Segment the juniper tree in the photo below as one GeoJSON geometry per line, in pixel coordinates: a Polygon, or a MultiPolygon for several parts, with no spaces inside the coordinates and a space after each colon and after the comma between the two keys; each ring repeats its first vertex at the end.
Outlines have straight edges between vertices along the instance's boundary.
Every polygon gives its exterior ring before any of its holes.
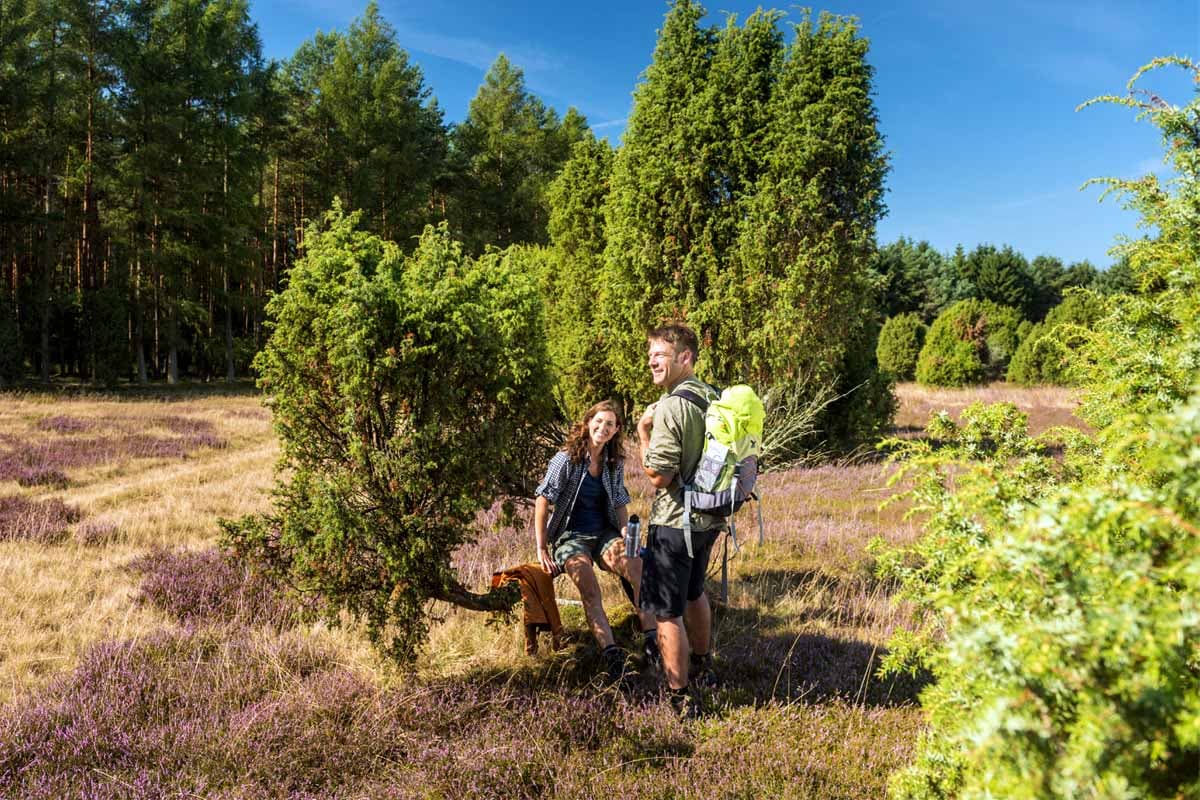
{"type": "Polygon", "coordinates": [[[629,398],[645,395],[651,383],[644,367],[644,332],[663,318],[684,317],[704,299],[705,272],[715,271],[718,255],[712,251],[713,146],[725,133],[704,113],[703,98],[716,37],[714,30],[698,26],[704,9],[689,0],[678,0],[665,17],[652,60],[634,94],[634,105],[613,168],[611,188],[605,207],[606,252],[600,313],[607,332],[608,361],[618,388],[629,398]]]}
{"type": "Polygon", "coordinates": [[[589,133],[572,147],[571,156],[547,191],[550,214],[548,227],[551,243],[540,271],[543,296],[547,299],[546,317],[548,350],[554,367],[557,400],[569,419],[575,419],[599,398],[616,396],[616,389],[605,363],[605,342],[608,334],[596,318],[597,299],[605,287],[601,279],[605,239],[603,205],[608,190],[614,154],[606,140],[597,140],[589,133]]]}
{"type": "Polygon", "coordinates": [[[835,438],[849,440],[870,436],[891,414],[890,387],[875,369],[874,354],[879,321],[872,299],[877,289],[868,266],[875,249],[875,224],[883,212],[883,181],[888,167],[872,98],[872,69],[866,60],[868,44],[852,20],[825,14],[798,23],[770,101],[766,162],[740,225],[739,236],[714,307],[729,309],[722,329],[729,333],[717,348],[718,373],[741,371],[765,382],[806,376],[813,385],[831,385],[848,396],[830,409],[822,427],[835,438]]]}
{"type": "MultiPolygon", "coordinates": [[[[867,45],[851,21],[826,16],[794,26],[794,42],[785,48],[777,12],[758,12],[740,25],[731,17],[723,28],[700,26],[705,10],[688,0],[673,4],[661,29],[653,60],[637,90],[626,136],[614,163],[612,189],[605,208],[607,245],[600,315],[607,332],[608,361],[619,389],[627,397],[644,397],[651,391],[643,363],[642,332],[668,318],[685,319],[699,331],[703,345],[702,375],[721,384],[732,380],[799,385],[806,376],[813,390],[831,386],[843,392],[869,385],[859,396],[870,417],[888,417],[887,385],[873,379],[876,324],[868,262],[874,247],[874,225],[882,211],[882,180],[887,168],[871,96],[871,70],[865,60],[867,45]]],[[[844,421],[855,415],[845,408],[837,416],[844,421]]]]}
{"type": "Polygon", "coordinates": [[[321,596],[334,621],[343,609],[365,624],[369,637],[397,660],[410,659],[424,637],[431,598],[481,610],[507,610],[519,597],[509,588],[480,596],[459,583],[451,559],[456,548],[472,539],[474,517],[501,496],[531,497],[535,471],[545,464],[543,427],[553,413],[540,300],[534,277],[497,251],[473,261],[443,226],[426,229],[412,254],[405,257],[397,245],[357,229],[359,214],[344,215],[337,203],[321,227],[309,227],[304,257],[293,267],[287,287],[267,306],[274,330],[255,363],[283,447],[273,513],[224,524],[229,540],[242,554],[273,571],[298,589],[321,596]]]}

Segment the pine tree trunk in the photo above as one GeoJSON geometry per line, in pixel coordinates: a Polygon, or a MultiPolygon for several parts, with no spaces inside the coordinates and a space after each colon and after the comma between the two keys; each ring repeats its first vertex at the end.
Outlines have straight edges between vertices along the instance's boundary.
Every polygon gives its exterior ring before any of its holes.
{"type": "Polygon", "coordinates": [[[233,322],[234,308],[227,267],[223,271],[226,302],[225,315],[225,354],[227,366],[225,380],[233,382],[236,378],[234,355],[234,349],[233,322]]]}
{"type": "Polygon", "coordinates": [[[44,218],[41,282],[39,296],[40,307],[39,336],[40,376],[42,382],[46,384],[50,383],[50,339],[52,284],[54,268],[54,227],[50,217],[53,192],[53,182],[51,168],[47,162],[43,208],[44,218]]]}

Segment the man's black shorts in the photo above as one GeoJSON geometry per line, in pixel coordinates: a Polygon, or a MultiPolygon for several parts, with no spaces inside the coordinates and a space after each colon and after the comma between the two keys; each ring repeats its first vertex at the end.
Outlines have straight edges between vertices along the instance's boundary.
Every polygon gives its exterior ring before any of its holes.
{"type": "Polygon", "coordinates": [[[660,526],[651,526],[644,558],[640,600],[641,609],[652,613],[659,619],[682,617],[687,602],[698,599],[704,591],[704,581],[713,546],[722,529],[692,532],[694,558],[688,556],[682,529],[660,526]]]}

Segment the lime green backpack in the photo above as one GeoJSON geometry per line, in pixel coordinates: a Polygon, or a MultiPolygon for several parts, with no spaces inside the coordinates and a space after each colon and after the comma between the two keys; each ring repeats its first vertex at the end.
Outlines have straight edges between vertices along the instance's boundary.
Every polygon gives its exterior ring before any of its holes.
{"type": "MultiPolygon", "coordinates": [[[[718,398],[711,401],[687,389],[678,389],[671,394],[684,398],[701,409],[705,416],[705,449],[695,472],[683,487],[685,539],[689,556],[693,555],[691,535],[691,511],[698,510],[712,515],[730,517],[730,534],[736,550],[737,544],[733,515],[749,498],[757,499],[755,492],[765,413],[761,400],[748,385],[735,385],[722,390],[718,398]]],[[[761,506],[758,515],[761,543],[763,530],[761,506]]]]}

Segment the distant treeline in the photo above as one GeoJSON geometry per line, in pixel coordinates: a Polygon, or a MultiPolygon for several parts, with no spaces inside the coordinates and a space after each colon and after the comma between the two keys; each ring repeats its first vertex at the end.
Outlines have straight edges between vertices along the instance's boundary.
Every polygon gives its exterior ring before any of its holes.
{"type": "Polygon", "coordinates": [[[453,233],[474,253],[492,245],[546,241],[545,188],[588,129],[585,119],[571,109],[562,118],[526,91],[522,71],[499,56],[460,125],[449,125],[421,74],[372,3],[347,32],[317,33],[283,63],[266,62],[245,0],[15,0],[0,4],[0,369],[0,384],[26,377],[72,376],[101,382],[241,375],[263,340],[263,308],[268,295],[281,286],[303,242],[305,220],[318,218],[336,196],[361,213],[364,227],[407,248],[428,222],[449,220],[453,233]]]}
{"type": "Polygon", "coordinates": [[[880,278],[881,294],[880,303],[883,316],[888,319],[904,313],[917,313],[929,324],[951,305],[962,300],[987,301],[1016,310],[1022,319],[1039,322],[1062,301],[1066,290],[1073,287],[1090,289],[1103,294],[1125,293],[1134,290],[1133,276],[1127,261],[1120,260],[1106,270],[1099,270],[1086,260],[1067,264],[1053,255],[1040,255],[1030,260],[1010,246],[979,245],[969,252],[960,244],[951,255],[940,253],[927,242],[902,238],[879,249],[873,266],[880,278]]]}
{"type": "MultiPolygon", "coordinates": [[[[886,162],[875,126],[865,42],[846,21],[806,19],[790,49],[784,47],[779,12],[754,14],[743,27],[701,28],[702,8],[676,1],[638,97],[620,159],[573,108],[561,117],[526,90],[522,72],[502,55],[494,62],[462,122],[452,126],[374,3],[345,32],[317,33],[284,62],[266,62],[245,0],[13,0],[0,6],[0,383],[62,376],[105,383],[241,376],[265,341],[264,308],[301,253],[306,222],[319,219],[335,197],[361,213],[361,227],[410,251],[426,224],[443,221],[471,255],[516,244],[556,245],[546,281],[549,296],[573,300],[547,312],[560,372],[589,352],[586,369],[620,373],[622,386],[643,378],[633,329],[665,314],[686,317],[701,329],[718,373],[764,380],[797,371],[833,369],[853,332],[823,321],[859,319],[868,340],[874,310],[838,307],[849,296],[879,307],[881,319],[914,310],[928,321],[957,300],[977,297],[1015,308],[1038,321],[1071,285],[1120,282],[1126,273],[1039,256],[1030,262],[1007,246],[944,254],[904,239],[878,250],[875,282],[859,274],[872,254],[886,162]],[[769,355],[787,337],[808,339],[811,368],[769,355]]],[[[578,375],[582,395],[615,390],[610,380],[578,375]]],[[[871,352],[867,340],[848,350],[871,352]]]]}
{"type": "Polygon", "coordinates": [[[1111,299],[1136,291],[1136,282],[1127,258],[1123,257],[1107,270],[1099,271],[1086,260],[1067,265],[1054,256],[1040,255],[1031,261],[1009,246],[980,245],[968,253],[960,244],[951,255],[943,255],[926,243],[901,238],[876,252],[873,269],[880,292],[880,306],[886,320],[880,332],[876,352],[879,366],[897,379],[939,386],[958,386],[1002,379],[1028,385],[1078,383],[1087,367],[1076,355],[1089,330],[1112,309],[1111,299]]]}

